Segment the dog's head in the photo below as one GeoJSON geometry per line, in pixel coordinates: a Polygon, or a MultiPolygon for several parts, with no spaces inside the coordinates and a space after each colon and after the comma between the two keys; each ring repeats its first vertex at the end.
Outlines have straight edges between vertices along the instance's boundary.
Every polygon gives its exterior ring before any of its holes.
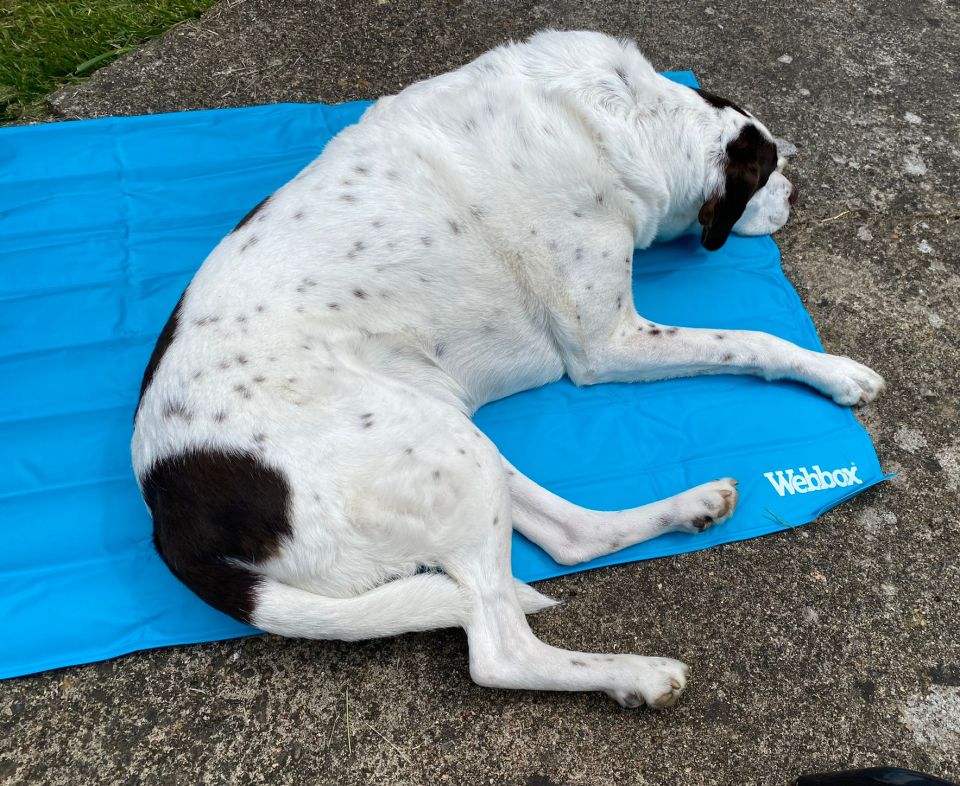
{"type": "Polygon", "coordinates": [[[720,172],[712,172],[706,199],[698,213],[698,220],[701,227],[701,244],[709,251],[721,248],[731,232],[743,235],[769,234],[783,226],[789,218],[790,209],[796,200],[796,191],[779,170],[782,160],[778,156],[777,144],[764,126],[751,115],[730,101],[703,90],[696,91],[721,117],[722,135],[719,160],[715,163],[720,172]]]}

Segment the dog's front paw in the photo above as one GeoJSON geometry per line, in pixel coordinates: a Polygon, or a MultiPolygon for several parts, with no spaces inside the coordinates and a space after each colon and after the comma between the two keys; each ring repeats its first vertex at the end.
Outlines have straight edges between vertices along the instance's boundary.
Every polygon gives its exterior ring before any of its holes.
{"type": "Polygon", "coordinates": [[[697,533],[726,520],[733,514],[738,501],[737,480],[732,478],[724,478],[692,488],[674,498],[676,505],[675,516],[676,523],[675,530],[697,533]]]}
{"type": "Polygon", "coordinates": [[[870,368],[847,357],[835,355],[820,355],[821,370],[818,375],[819,381],[818,387],[840,405],[851,406],[866,404],[874,400],[883,390],[885,386],[884,379],[870,368]]]}
{"type": "Polygon", "coordinates": [[[605,691],[623,707],[634,708],[645,705],[655,709],[662,709],[673,706],[684,691],[689,673],[689,667],[682,662],[668,658],[648,657],[625,655],[615,658],[629,660],[633,672],[625,685],[605,691]]]}

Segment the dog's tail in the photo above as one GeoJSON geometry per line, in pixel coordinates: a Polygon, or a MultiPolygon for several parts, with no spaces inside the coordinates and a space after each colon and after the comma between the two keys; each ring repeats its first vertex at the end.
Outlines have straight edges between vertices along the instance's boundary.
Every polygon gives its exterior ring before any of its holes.
{"type": "MultiPolygon", "coordinates": [[[[358,640],[440,628],[464,626],[469,619],[471,611],[471,596],[449,576],[438,573],[424,573],[391,581],[354,597],[338,598],[323,596],[288,585],[269,577],[263,577],[256,591],[256,604],[250,620],[252,625],[268,632],[291,637],[322,639],[358,640]]],[[[517,580],[515,588],[524,613],[534,613],[558,603],[517,580]]]]}

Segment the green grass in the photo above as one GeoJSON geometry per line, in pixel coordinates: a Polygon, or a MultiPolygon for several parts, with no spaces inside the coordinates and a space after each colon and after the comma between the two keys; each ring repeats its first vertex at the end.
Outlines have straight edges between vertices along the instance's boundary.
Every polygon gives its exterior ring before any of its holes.
{"type": "Polygon", "coordinates": [[[35,0],[0,0],[0,120],[16,121],[45,115],[42,98],[61,85],[80,81],[113,59],[184,20],[198,16],[213,4],[216,0],[62,0],[42,2],[35,0]]]}

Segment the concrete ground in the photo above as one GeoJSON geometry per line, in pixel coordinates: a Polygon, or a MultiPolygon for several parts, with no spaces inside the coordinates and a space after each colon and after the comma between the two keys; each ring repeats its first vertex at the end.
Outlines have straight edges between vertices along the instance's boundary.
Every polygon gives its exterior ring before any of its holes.
{"type": "Polygon", "coordinates": [[[457,66],[492,45],[543,27],[590,28],[636,37],[658,68],[696,70],[706,87],[748,105],[778,134],[797,143],[790,173],[803,194],[792,222],[778,235],[786,270],[812,313],[828,349],[858,358],[886,375],[890,392],[860,414],[875,438],[884,466],[900,476],[802,529],[677,557],[580,574],[539,585],[566,603],[532,620],[538,635],[565,647],[679,656],[694,666],[694,680],[678,707],[662,713],[622,710],[602,695],[531,694],[480,689],[469,681],[464,635],[451,631],[357,644],[295,641],[269,637],[148,652],[0,684],[0,780],[5,783],[244,784],[652,784],[784,784],[800,772],[888,763],[960,778],[960,397],[957,392],[960,338],[960,7],[955,0],[748,2],[743,0],[544,2],[225,0],[197,22],[186,24],[50,100],[58,117],[75,118],[286,101],[338,101],[390,93],[413,80],[457,66]]]}

